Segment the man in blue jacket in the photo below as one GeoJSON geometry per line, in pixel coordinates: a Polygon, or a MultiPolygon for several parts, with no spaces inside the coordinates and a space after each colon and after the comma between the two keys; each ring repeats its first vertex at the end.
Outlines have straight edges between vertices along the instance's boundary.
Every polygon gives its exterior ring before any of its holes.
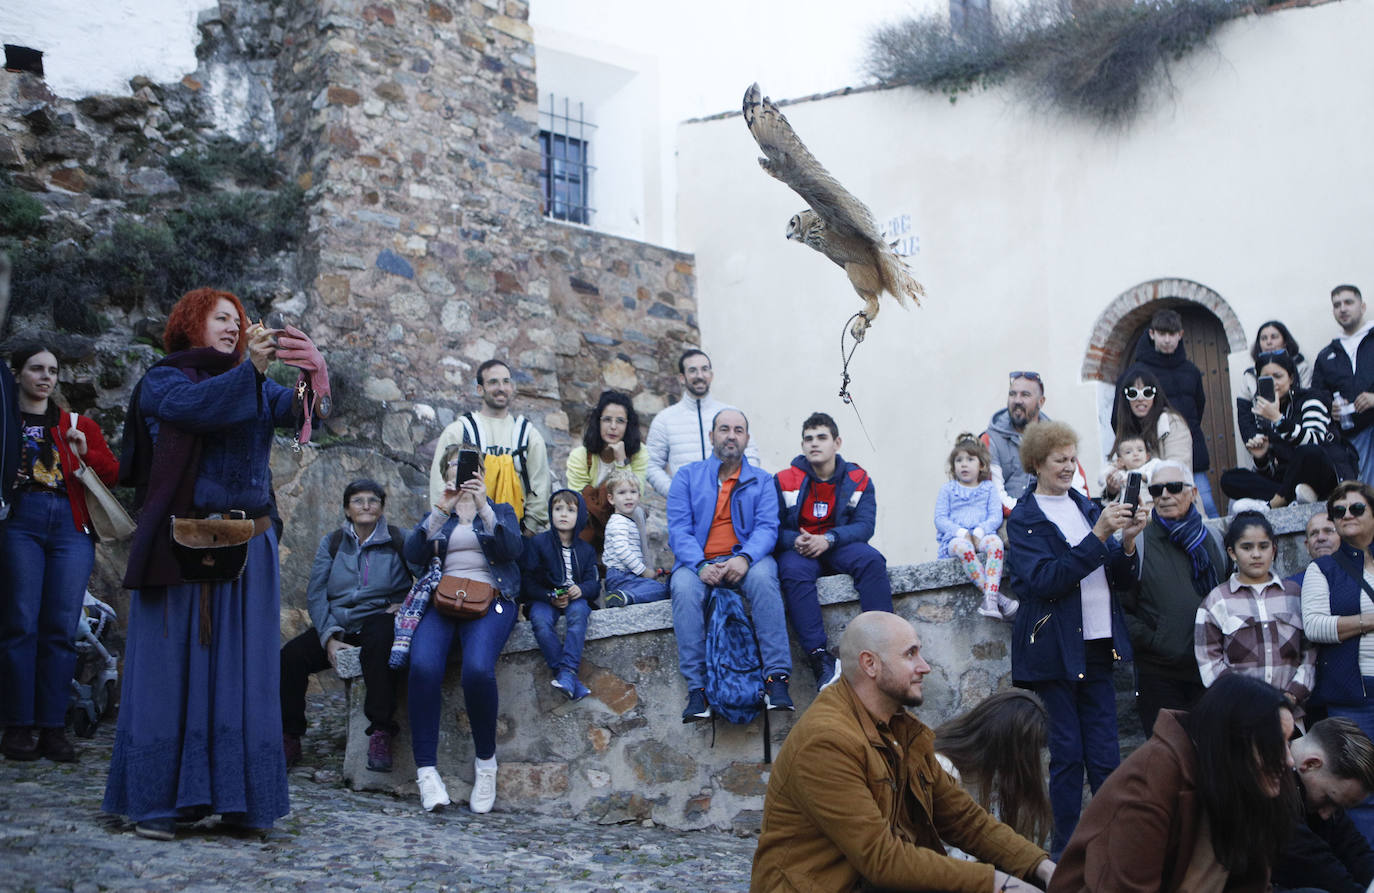
{"type": "Polygon", "coordinates": [[[844,460],[838,451],[842,444],[835,421],[828,414],[815,412],[802,423],[802,454],[775,477],[781,510],[777,559],[779,576],[786,612],[814,674],[818,691],[839,677],[839,666],[828,650],[816,582],[821,574],[850,574],[864,611],[892,611],[892,595],[884,556],[867,543],[874,533],[876,513],[875,487],[862,467],[844,460]]]}
{"type": "Polygon", "coordinates": [[[770,475],[742,459],[749,440],[748,421],[741,411],[724,408],[714,417],[710,436],[713,456],[681,467],[673,478],[667,501],[669,544],[676,559],[670,585],[680,671],[688,685],[688,702],[683,714],[684,723],[712,716],[706,697],[705,628],[704,604],[709,587],[724,586],[738,589],[749,605],[765,674],[764,686],[767,709],[794,710],[788,688],[791,665],[785,618],[773,554],[778,532],[778,500],[770,475]]]}

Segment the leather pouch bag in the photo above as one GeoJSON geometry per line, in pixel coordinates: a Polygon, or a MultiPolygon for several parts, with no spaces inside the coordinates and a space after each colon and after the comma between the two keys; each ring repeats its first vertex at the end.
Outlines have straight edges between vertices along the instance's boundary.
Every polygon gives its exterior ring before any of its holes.
{"type": "Polygon", "coordinates": [[[221,583],[236,580],[242,573],[246,564],[249,542],[257,530],[255,520],[247,518],[243,511],[232,511],[222,517],[202,519],[171,517],[172,549],[182,572],[183,582],[221,583]]]}
{"type": "Polygon", "coordinates": [[[486,615],[496,597],[496,588],[491,584],[451,575],[444,575],[433,593],[432,604],[435,610],[443,616],[465,620],[477,619],[486,615]]]}

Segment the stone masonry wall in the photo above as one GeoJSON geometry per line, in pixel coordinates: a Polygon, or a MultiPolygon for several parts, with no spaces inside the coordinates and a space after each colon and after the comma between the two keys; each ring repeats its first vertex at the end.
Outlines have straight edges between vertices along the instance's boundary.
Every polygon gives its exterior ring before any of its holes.
{"type": "MultiPolygon", "coordinates": [[[[477,408],[473,374],[482,361],[496,356],[509,362],[519,390],[512,409],[528,416],[545,435],[557,479],[600,390],[615,387],[633,395],[646,433],[650,417],[676,394],[676,354],[697,341],[692,258],[687,255],[546,220],[542,215],[533,49],[524,1],[366,3],[359,0],[315,0],[295,6],[277,72],[282,153],[311,201],[306,328],[328,348],[342,412],[325,426],[330,435],[367,446],[393,462],[414,498],[389,505],[393,522],[410,523],[424,507],[424,486],[434,441],[462,411],[477,408]]],[[[291,525],[284,542],[291,549],[312,548],[334,514],[291,525]]],[[[296,563],[285,572],[284,597],[294,603],[309,567],[296,563]]]]}
{"type": "MultiPolygon", "coordinates": [[[[575,703],[549,685],[550,674],[539,653],[527,622],[518,623],[497,667],[500,707],[497,750],[499,762],[497,809],[530,811],[607,823],[648,820],[679,829],[715,828],[757,833],[770,766],[763,762],[763,720],[739,727],[723,721],[685,725],[679,720],[686,693],[678,669],[668,601],[592,612],[580,676],[593,694],[575,703]]],[[[1011,625],[978,616],[979,593],[966,583],[956,560],[889,568],[896,612],[914,623],[933,671],[926,678],[924,703],[915,713],[932,728],[974,706],[993,691],[1010,685],[1011,625]]],[[[360,679],[353,682],[344,774],[354,788],[389,790],[414,801],[413,765],[404,704],[397,708],[402,728],[394,746],[395,768],[389,775],[366,770],[367,730],[360,679]]],[[[443,688],[438,767],[456,801],[467,798],[472,783],[474,754],[457,667],[453,663],[443,688]]],[[[1281,575],[1293,574],[1309,563],[1301,535],[1307,518],[1317,506],[1293,506],[1269,514],[1280,539],[1276,568],[1281,575]]],[[[822,577],[819,587],[828,639],[834,647],[846,623],[861,609],[848,577],[822,577]]],[[[771,714],[772,751],[775,756],[792,725],[814,698],[813,680],[794,641],[792,694],[799,712],[771,714]]],[[[1125,662],[1117,667],[1118,729],[1125,754],[1144,740],[1135,711],[1131,665],[1125,662]]]]}
{"type": "MultiPolygon", "coordinates": [[[[472,373],[493,355],[509,361],[519,386],[514,408],[539,426],[551,448],[551,465],[558,479],[600,390],[614,387],[632,394],[646,433],[653,414],[676,397],[676,356],[698,340],[692,256],[552,221],[542,217],[533,50],[526,3],[514,0],[366,3],[359,0],[224,0],[200,16],[199,69],[176,84],[131,83],[130,95],[61,100],[33,75],[0,73],[0,163],[16,186],[43,202],[46,235],[92,243],[126,220],[153,220],[175,205],[184,188],[169,171],[170,159],[215,137],[269,150],[304,194],[308,222],[294,251],[278,253],[279,277],[253,311],[280,309],[314,336],[330,362],[337,412],[299,454],[280,441],[272,465],[285,530],[282,542],[284,633],[295,634],[305,621],[303,593],[318,539],[342,519],[338,498],[346,481],[366,473],[389,487],[389,520],[409,526],[422,512],[429,460],[439,432],[463,411],[478,408],[472,373]]],[[[63,367],[61,393],[73,408],[97,418],[115,450],[132,384],[157,357],[167,295],[118,296],[105,283],[83,284],[101,327],[97,334],[64,333],[45,308],[7,320],[5,345],[33,332],[52,335],[63,367]]],[[[101,545],[93,591],[122,609],[123,549],[101,545]]],[[[662,503],[653,495],[649,507],[662,548],[662,503]]],[[[218,193],[238,188],[232,180],[221,180],[218,193]]]]}

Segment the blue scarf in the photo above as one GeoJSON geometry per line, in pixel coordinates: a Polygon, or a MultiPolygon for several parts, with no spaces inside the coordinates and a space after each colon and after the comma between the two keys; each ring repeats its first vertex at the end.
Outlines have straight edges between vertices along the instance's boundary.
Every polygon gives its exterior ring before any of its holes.
{"type": "Polygon", "coordinates": [[[1163,527],[1171,541],[1189,554],[1191,560],[1193,585],[1199,596],[1205,597],[1218,585],[1219,579],[1211,558],[1205,547],[1207,533],[1202,517],[1195,506],[1190,506],[1188,513],[1181,519],[1174,521],[1161,517],[1156,510],[1152,513],[1154,520],[1163,527]]]}

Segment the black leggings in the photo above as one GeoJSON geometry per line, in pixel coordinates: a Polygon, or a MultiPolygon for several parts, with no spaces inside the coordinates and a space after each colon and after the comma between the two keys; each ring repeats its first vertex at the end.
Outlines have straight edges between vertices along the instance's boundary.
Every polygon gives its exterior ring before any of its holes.
{"type": "MultiPolygon", "coordinates": [[[[396,686],[401,674],[389,668],[390,649],[394,638],[394,614],[380,612],[364,618],[360,633],[342,636],[346,644],[361,645],[360,661],[365,685],[364,713],[369,720],[368,735],[378,729],[395,733],[400,727],[393,719],[396,701],[396,686]]],[[[312,627],[282,647],[280,655],[280,694],[283,729],[286,734],[301,735],[306,731],[305,698],[309,675],[330,668],[326,650],[320,643],[318,631],[312,627]]]]}
{"type": "Polygon", "coordinates": [[[1221,488],[1230,499],[1253,498],[1268,502],[1277,494],[1289,502],[1294,501],[1296,485],[1305,483],[1312,487],[1319,499],[1323,499],[1339,482],[1337,471],[1321,445],[1301,445],[1296,448],[1294,455],[1281,470],[1283,480],[1276,480],[1258,471],[1238,468],[1228,470],[1221,475],[1221,488]]]}

